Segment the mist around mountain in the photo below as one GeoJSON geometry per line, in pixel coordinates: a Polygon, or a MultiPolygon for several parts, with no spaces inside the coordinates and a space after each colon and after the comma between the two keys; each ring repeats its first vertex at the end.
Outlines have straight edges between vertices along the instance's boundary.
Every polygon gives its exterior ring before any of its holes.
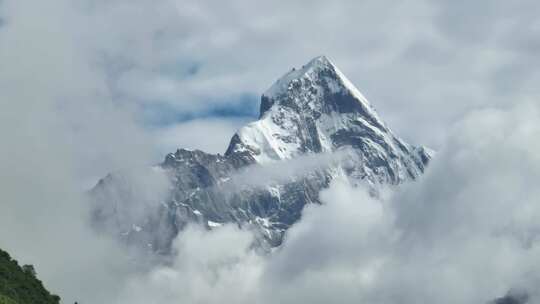
{"type": "MultiPolygon", "coordinates": [[[[196,20],[178,18],[177,1],[93,1],[91,6],[76,6],[71,0],[45,1],[4,0],[0,2],[0,88],[0,136],[1,140],[0,175],[0,246],[21,261],[34,264],[46,287],[69,303],[145,304],[210,303],[322,303],[436,303],[440,304],[499,303],[537,303],[540,298],[540,210],[538,202],[540,195],[540,106],[537,95],[539,70],[536,46],[538,1],[515,2],[509,1],[409,1],[396,5],[390,1],[347,1],[347,7],[338,1],[282,3],[282,9],[267,10],[258,3],[245,1],[237,7],[243,18],[231,18],[225,7],[231,2],[187,1],[196,20]],[[126,219],[119,218],[120,233],[96,234],[89,228],[87,204],[81,194],[111,170],[136,168],[161,161],[168,150],[153,158],[154,145],[142,125],[137,107],[116,95],[117,83],[133,97],[146,97],[151,105],[166,92],[181,112],[214,107],[211,97],[256,89],[258,95],[276,75],[322,51],[331,55],[365,91],[394,129],[411,143],[436,143],[437,153],[419,178],[380,190],[378,199],[373,200],[372,191],[336,178],[317,196],[321,202],[302,206],[301,219],[288,227],[282,243],[265,255],[254,254],[252,244],[261,236],[244,227],[207,218],[189,224],[177,235],[150,233],[172,240],[165,264],[137,265],[119,239],[127,232],[133,237],[150,231],[143,221],[134,227],[131,218],[151,214],[156,202],[157,192],[169,189],[163,171],[156,167],[129,175],[139,183],[125,183],[138,191],[141,209],[124,208],[126,219]],[[180,79],[158,68],[178,65],[178,58],[201,64],[199,74],[180,79]],[[201,52],[192,55],[193,42],[202,42],[201,52]],[[264,21],[287,15],[284,22],[269,24],[264,21]],[[156,18],[156,6],[170,18],[156,18]],[[350,16],[333,22],[340,11],[350,16]],[[321,32],[320,20],[327,26],[334,28],[321,32]],[[112,60],[95,60],[96,53],[112,60]],[[254,39],[233,39],[248,34],[254,39]],[[277,32],[268,29],[267,25],[279,27],[277,32]],[[249,42],[247,48],[233,42],[249,42]],[[322,6],[319,12],[305,9],[322,6]],[[177,27],[187,31],[167,32],[177,27]]],[[[262,165],[235,176],[237,180],[255,187],[266,184],[269,175],[278,185],[300,171],[337,161],[325,153],[262,165]]],[[[204,150],[214,158],[223,153],[234,131],[221,124],[207,125],[205,119],[195,119],[187,131],[202,130],[204,144],[218,139],[223,150],[204,150]]],[[[189,147],[208,147],[194,137],[184,138],[185,124],[180,120],[178,136],[189,147]]],[[[272,161],[288,153],[273,148],[262,154],[252,156],[272,161]]],[[[244,145],[234,145],[247,150],[261,132],[249,132],[244,145]]],[[[317,147],[316,135],[300,146],[317,147]]],[[[142,238],[136,238],[146,251],[156,253],[142,238]]],[[[280,147],[295,152],[301,141],[280,147]]],[[[198,156],[206,154],[180,152],[178,156],[198,156]]],[[[262,228],[274,223],[258,220],[262,228]]],[[[189,165],[197,162],[185,160],[179,164],[189,165]]],[[[301,198],[310,192],[295,192],[301,198]]]]}
{"type": "Polygon", "coordinates": [[[535,188],[527,187],[526,175],[535,181],[538,177],[534,148],[519,145],[520,141],[538,133],[538,125],[532,122],[539,112],[534,104],[525,104],[507,111],[487,109],[468,114],[451,129],[444,146],[436,155],[427,148],[408,144],[395,135],[376,113],[373,107],[326,57],[317,57],[300,68],[290,70],[261,96],[260,118],[237,131],[224,154],[212,154],[197,150],[180,149],[167,155],[162,164],[146,169],[114,172],[102,179],[91,192],[98,200],[95,218],[98,228],[133,248],[167,257],[165,266],[154,268],[146,275],[136,276],[122,292],[120,303],[143,302],[158,299],[166,304],[181,299],[188,302],[218,302],[224,298],[233,303],[248,303],[253,297],[265,302],[293,303],[304,302],[327,303],[337,298],[347,303],[362,301],[380,303],[410,302],[465,303],[527,303],[538,296],[534,288],[537,277],[527,270],[535,268],[537,249],[534,245],[535,188]],[[261,255],[253,249],[263,247],[265,254],[261,255]],[[517,268],[504,268],[506,261],[517,268]],[[524,214],[522,207],[533,212],[524,214]]]}
{"type": "MultiPolygon", "coordinates": [[[[0,0],[0,246],[23,264],[32,263],[46,288],[68,304],[175,304],[182,303],[287,304],[310,303],[441,304],[540,303],[540,111],[539,0],[411,1],[370,0],[356,1],[305,0],[301,1],[185,0],[73,1],[0,0]],[[387,126],[411,146],[425,145],[438,151],[419,178],[373,191],[341,178],[332,180],[317,196],[320,202],[303,205],[299,220],[287,227],[277,225],[280,213],[298,215],[294,208],[285,208],[264,188],[269,204],[248,211],[241,228],[232,220],[241,218],[234,213],[223,220],[209,216],[242,207],[204,211],[195,202],[211,190],[199,189],[191,204],[169,207],[170,199],[154,200],[170,185],[161,165],[169,152],[175,156],[177,147],[206,153],[177,153],[187,158],[177,164],[188,166],[225,152],[235,131],[259,119],[259,98],[276,78],[295,66],[298,73],[309,59],[324,53],[362,90],[387,126]],[[140,203],[119,208],[117,221],[106,222],[101,233],[89,224],[85,192],[110,172],[120,184],[124,176],[140,203]],[[168,215],[175,208],[196,216],[174,237],[144,220],[148,213],[167,218],[163,230],[173,232],[176,218],[168,215]],[[263,255],[253,253],[253,240],[283,240],[263,255]],[[155,263],[135,263],[134,251],[168,257],[155,263]],[[251,217],[255,219],[255,229],[246,228],[251,217]]],[[[267,148],[252,157],[278,164],[258,166],[235,175],[236,180],[256,188],[270,179],[279,185],[299,173],[337,161],[330,152],[277,161],[304,146],[314,151],[328,143],[317,136],[302,136],[303,140],[287,142],[288,136],[262,145],[251,144],[266,134],[251,127],[233,147],[250,152],[250,146],[267,148]]],[[[312,191],[284,191],[277,186],[282,202],[306,197],[314,201],[312,191]]],[[[182,183],[193,180],[212,181],[194,166],[187,176],[179,176],[182,183]]],[[[271,113],[288,102],[265,103],[271,113]]],[[[297,189],[303,189],[311,184],[298,179],[297,189]]],[[[264,121],[253,126],[278,127],[264,121]]],[[[304,199],[291,206],[301,207],[304,199]]]]}

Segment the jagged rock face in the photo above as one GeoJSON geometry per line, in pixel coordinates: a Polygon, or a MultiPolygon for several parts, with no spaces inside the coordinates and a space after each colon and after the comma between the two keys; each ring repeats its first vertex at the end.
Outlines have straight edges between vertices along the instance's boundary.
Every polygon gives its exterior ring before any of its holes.
{"type": "Polygon", "coordinates": [[[234,223],[241,227],[251,228],[260,234],[260,246],[271,247],[280,245],[286,230],[300,218],[302,209],[306,204],[319,203],[318,192],[328,186],[331,180],[339,176],[355,181],[365,182],[374,187],[380,184],[397,184],[417,178],[424,170],[431,157],[431,153],[427,148],[411,146],[395,136],[382,121],[369,103],[341,72],[325,57],[317,57],[300,69],[291,71],[281,78],[261,97],[260,119],[240,129],[232,138],[225,155],[215,155],[196,150],[192,151],[181,149],[166,156],[165,161],[157,167],[165,173],[171,185],[164,199],[159,202],[141,218],[125,217],[126,210],[133,208],[136,187],[128,187],[120,172],[101,180],[91,192],[96,201],[95,219],[110,231],[121,231],[128,242],[150,247],[157,251],[167,252],[174,237],[190,222],[201,222],[210,229],[226,223],[234,223]],[[244,182],[236,177],[252,167],[269,167],[281,162],[299,163],[301,158],[314,155],[340,155],[322,166],[317,166],[284,179],[269,179],[263,183],[244,182]]]}

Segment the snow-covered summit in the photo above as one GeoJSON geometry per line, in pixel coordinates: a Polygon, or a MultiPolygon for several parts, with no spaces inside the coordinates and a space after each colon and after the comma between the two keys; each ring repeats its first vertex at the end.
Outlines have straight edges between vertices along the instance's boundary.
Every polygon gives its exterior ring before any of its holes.
{"type": "Polygon", "coordinates": [[[261,163],[293,158],[309,153],[334,152],[346,147],[353,147],[357,153],[357,158],[364,162],[355,169],[359,176],[367,177],[386,182],[395,183],[417,176],[423,171],[424,163],[431,157],[426,149],[415,148],[395,136],[378,115],[369,102],[336,66],[325,55],[315,58],[301,68],[292,70],[279,79],[262,95],[260,119],[240,129],[233,137],[226,154],[240,153],[252,158],[254,162],[261,163]],[[381,174],[375,174],[367,163],[375,165],[381,174]]]}
{"type": "Polygon", "coordinates": [[[368,115],[382,123],[376,112],[365,97],[335,65],[332,61],[325,56],[320,56],[313,59],[299,69],[294,68],[279,79],[263,94],[261,106],[261,118],[276,100],[283,100],[284,96],[292,97],[296,96],[301,97],[294,101],[312,108],[318,107],[322,109],[327,106],[326,110],[337,110],[341,112],[350,111],[363,111],[368,115]],[[330,93],[338,95],[349,95],[355,99],[355,103],[347,104],[350,100],[341,100],[344,104],[330,104],[336,100],[321,98],[308,98],[311,97],[325,97],[316,95],[325,93],[330,93]],[[298,96],[299,91],[307,91],[314,93],[309,96],[298,96]],[[316,102],[321,102],[321,104],[316,104],[316,102]]]}

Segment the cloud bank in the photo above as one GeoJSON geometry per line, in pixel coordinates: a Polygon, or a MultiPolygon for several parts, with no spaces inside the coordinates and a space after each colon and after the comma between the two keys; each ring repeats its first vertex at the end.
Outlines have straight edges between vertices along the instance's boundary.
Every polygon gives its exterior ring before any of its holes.
{"type": "Polygon", "coordinates": [[[453,126],[451,133],[427,174],[419,181],[398,189],[390,190],[380,199],[371,198],[364,189],[350,186],[346,181],[335,181],[330,188],[321,192],[322,205],[312,205],[305,208],[302,219],[288,231],[283,246],[267,256],[260,256],[250,250],[251,234],[229,226],[207,232],[194,226],[182,233],[176,241],[177,256],[173,265],[153,270],[147,275],[131,279],[118,303],[216,303],[225,301],[237,303],[296,303],[326,303],[338,301],[342,303],[487,303],[511,298],[530,303],[538,303],[539,258],[538,199],[540,193],[535,185],[540,179],[538,144],[531,142],[540,135],[540,109],[537,104],[526,103],[507,111],[486,109],[470,113],[453,126]]]}

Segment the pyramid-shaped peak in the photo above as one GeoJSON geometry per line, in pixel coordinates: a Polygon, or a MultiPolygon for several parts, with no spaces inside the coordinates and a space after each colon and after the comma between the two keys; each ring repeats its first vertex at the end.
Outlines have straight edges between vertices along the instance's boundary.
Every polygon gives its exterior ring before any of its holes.
{"type": "Polygon", "coordinates": [[[350,112],[362,113],[369,120],[380,122],[379,125],[383,125],[377,114],[368,101],[362,94],[333,63],[329,58],[323,55],[313,58],[299,69],[294,68],[276,81],[263,95],[261,99],[260,118],[270,109],[275,105],[291,107],[300,112],[310,111],[314,110],[321,111],[332,111],[341,113],[350,112]]]}

